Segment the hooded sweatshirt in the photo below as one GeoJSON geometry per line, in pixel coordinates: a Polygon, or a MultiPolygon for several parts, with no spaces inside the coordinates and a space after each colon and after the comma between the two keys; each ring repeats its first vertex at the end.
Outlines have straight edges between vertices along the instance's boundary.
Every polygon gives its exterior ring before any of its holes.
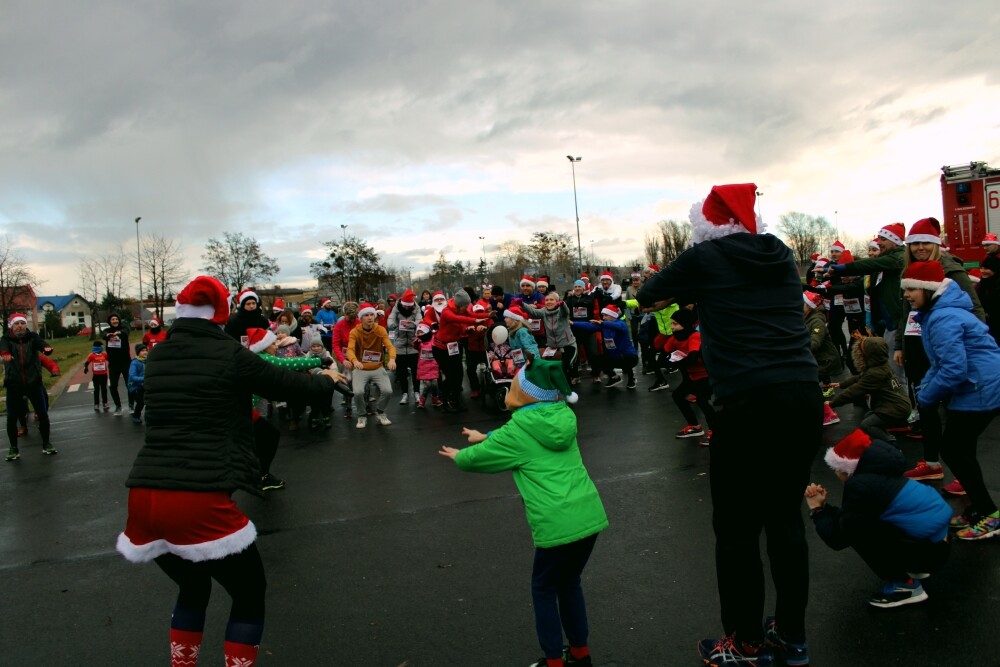
{"type": "Polygon", "coordinates": [[[888,345],[883,337],[862,337],[854,346],[852,352],[855,365],[859,373],[839,382],[840,386],[843,391],[830,401],[831,407],[849,404],[868,396],[867,403],[870,410],[883,417],[898,419],[905,419],[910,414],[911,406],[906,391],[899,382],[897,377],[888,364],[888,345]]]}
{"type": "Polygon", "coordinates": [[[246,335],[247,329],[252,328],[258,328],[266,330],[270,329],[270,321],[260,312],[259,308],[252,311],[245,310],[245,307],[240,307],[234,314],[224,328],[225,332],[233,338],[241,343],[244,347],[248,347],[246,335]]]}
{"type": "Polygon", "coordinates": [[[703,357],[716,398],[721,399],[750,392],[760,387],[787,382],[816,382],[818,374],[817,364],[809,348],[809,335],[803,323],[801,282],[793,253],[775,235],[744,232],[698,243],[684,252],[661,271],[651,276],[640,289],[636,299],[645,308],[660,300],[673,298],[697,304],[703,357]]]}
{"type": "Polygon", "coordinates": [[[509,421],[497,430],[491,431],[482,443],[459,450],[454,461],[462,470],[486,473],[512,471],[514,481],[523,499],[526,515],[536,547],[547,548],[571,543],[604,530],[608,525],[608,519],[596,487],[583,464],[577,441],[577,421],[572,409],[563,401],[530,404],[514,411],[509,421]]]}

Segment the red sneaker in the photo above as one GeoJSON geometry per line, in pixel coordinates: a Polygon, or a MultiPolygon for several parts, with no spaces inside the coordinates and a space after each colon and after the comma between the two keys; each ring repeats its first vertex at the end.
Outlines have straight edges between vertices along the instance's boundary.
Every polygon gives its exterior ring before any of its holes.
{"type": "Polygon", "coordinates": [[[712,432],[711,428],[706,430],[706,435],[704,439],[699,441],[698,444],[699,446],[706,447],[710,446],[710,442],[712,437],[712,432]]]}
{"type": "Polygon", "coordinates": [[[956,479],[942,487],[943,492],[951,495],[960,496],[966,495],[966,492],[958,479],[956,479]]]}
{"type": "Polygon", "coordinates": [[[904,472],[904,477],[915,480],[930,480],[943,479],[944,475],[942,465],[930,466],[924,461],[919,461],[917,465],[912,469],[904,472]]]}
{"type": "Polygon", "coordinates": [[[23,437],[27,435],[27,428],[25,427],[19,427],[17,430],[17,436],[19,437],[23,437]]]}
{"type": "Polygon", "coordinates": [[[692,438],[704,436],[705,432],[700,425],[687,425],[675,434],[675,438],[692,438]]]}

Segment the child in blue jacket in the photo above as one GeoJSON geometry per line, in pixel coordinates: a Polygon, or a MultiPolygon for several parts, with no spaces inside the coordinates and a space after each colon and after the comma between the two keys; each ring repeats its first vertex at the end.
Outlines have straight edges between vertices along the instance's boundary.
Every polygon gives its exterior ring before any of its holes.
{"type": "Polygon", "coordinates": [[[571,322],[571,326],[576,330],[592,332],[600,332],[603,340],[603,354],[596,360],[591,361],[592,366],[596,362],[601,364],[602,370],[608,375],[604,387],[610,387],[621,383],[623,377],[615,372],[616,368],[623,370],[627,377],[627,388],[633,390],[637,386],[633,368],[638,364],[638,356],[632,343],[628,323],[621,318],[621,311],[612,303],[601,309],[603,320],[591,320],[590,322],[576,321],[571,322]]]}
{"type": "Polygon", "coordinates": [[[133,405],[132,421],[136,424],[142,424],[142,412],[144,408],[144,383],[145,363],[148,352],[147,345],[140,343],[135,345],[136,356],[132,360],[128,371],[127,386],[130,401],[133,405]]]}

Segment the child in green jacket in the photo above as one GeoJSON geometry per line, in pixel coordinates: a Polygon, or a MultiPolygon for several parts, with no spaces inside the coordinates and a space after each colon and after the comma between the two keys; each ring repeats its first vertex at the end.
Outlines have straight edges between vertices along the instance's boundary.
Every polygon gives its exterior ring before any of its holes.
{"type": "Polygon", "coordinates": [[[524,502],[526,514],[536,549],[532,577],[532,592],[537,634],[544,654],[535,667],[561,667],[565,665],[592,665],[588,645],[589,629],[580,577],[593,549],[598,533],[608,526],[608,520],[596,487],[583,464],[577,442],[577,421],[574,413],[561,398],[576,402],[559,362],[536,358],[518,372],[507,395],[506,404],[512,412],[511,419],[500,428],[485,434],[465,427],[462,432],[474,446],[460,450],[445,446],[438,453],[452,459],[462,470],[491,473],[510,470],[524,502]],[[570,646],[564,651],[563,628],[570,646]]]}

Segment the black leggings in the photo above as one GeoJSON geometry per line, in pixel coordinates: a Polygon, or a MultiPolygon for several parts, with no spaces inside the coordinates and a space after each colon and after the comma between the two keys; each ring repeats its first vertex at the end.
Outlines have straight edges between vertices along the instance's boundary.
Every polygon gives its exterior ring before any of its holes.
{"type": "Polygon", "coordinates": [[[688,425],[695,425],[699,424],[693,409],[687,399],[687,395],[694,395],[697,400],[697,404],[704,414],[708,428],[712,428],[715,417],[715,411],[711,403],[711,389],[708,377],[697,380],[691,380],[685,375],[680,385],[672,393],[672,398],[688,425]]]}
{"type": "Polygon", "coordinates": [[[50,423],[47,411],[47,397],[45,389],[41,381],[25,387],[13,386],[7,388],[6,400],[7,412],[7,419],[6,428],[9,441],[11,447],[17,447],[17,422],[27,414],[29,400],[33,409],[39,415],[39,429],[43,444],[49,443],[50,423]]]}
{"type": "Polygon", "coordinates": [[[471,391],[478,391],[481,389],[477,372],[477,368],[480,363],[487,364],[487,357],[485,351],[465,349],[466,365],[466,375],[469,380],[471,391]]]}
{"type": "Polygon", "coordinates": [[[110,365],[108,378],[110,393],[115,406],[116,410],[120,409],[122,405],[121,398],[119,392],[118,383],[120,377],[123,381],[127,386],[128,376],[128,365],[121,367],[114,365],[110,365]]]}
{"type": "Polygon", "coordinates": [[[259,462],[261,476],[268,474],[279,444],[280,432],[263,414],[253,424],[255,452],[259,462]]]}
{"type": "Polygon", "coordinates": [[[440,383],[440,393],[443,400],[449,403],[455,403],[460,400],[463,384],[462,354],[449,355],[448,350],[433,346],[433,353],[443,377],[440,383]]]}
{"type": "Polygon", "coordinates": [[[419,382],[416,378],[416,369],[419,356],[416,352],[411,354],[397,354],[396,359],[396,364],[395,377],[401,396],[405,396],[410,392],[415,394],[419,392],[419,382]]]}
{"type": "Polygon", "coordinates": [[[959,411],[949,409],[941,442],[941,452],[943,460],[950,468],[967,493],[972,510],[982,516],[996,512],[997,508],[984,481],[982,469],[976,455],[976,451],[979,437],[986,429],[991,421],[1000,413],[1000,409],[981,412],[959,411]]]}
{"type": "Polygon", "coordinates": [[[202,612],[207,608],[210,597],[213,579],[223,587],[232,599],[230,619],[263,625],[265,614],[266,579],[262,561],[255,544],[251,544],[248,548],[241,552],[221,559],[196,562],[189,561],[173,554],[165,554],[156,558],[155,562],[179,587],[177,606],[191,612],[202,612]]]}

